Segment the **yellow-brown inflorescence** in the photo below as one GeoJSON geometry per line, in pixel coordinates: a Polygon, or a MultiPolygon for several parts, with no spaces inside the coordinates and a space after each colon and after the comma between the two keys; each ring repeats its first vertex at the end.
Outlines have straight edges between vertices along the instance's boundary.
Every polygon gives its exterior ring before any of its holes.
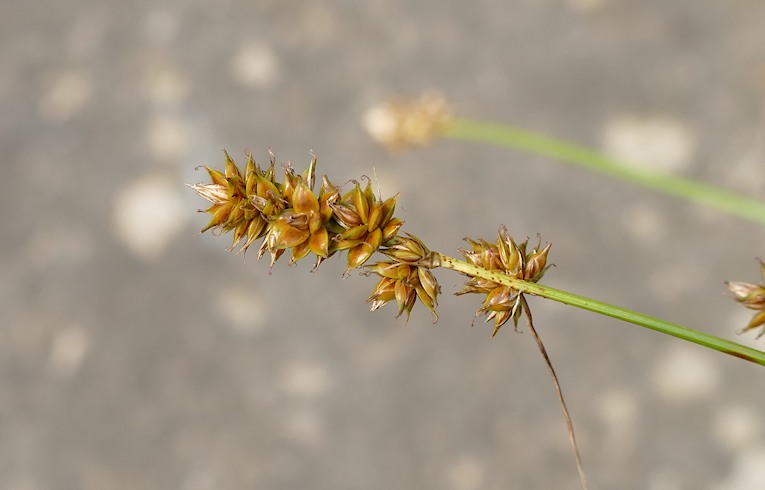
{"type": "Polygon", "coordinates": [[[348,250],[347,265],[347,271],[360,267],[382,246],[390,246],[404,222],[393,216],[395,209],[398,194],[384,201],[380,200],[375,196],[370,182],[362,191],[361,185],[356,181],[354,188],[340,199],[332,203],[331,207],[334,219],[328,224],[328,228],[334,234],[330,246],[330,252],[348,250]]]}
{"type": "MultiPolygon", "coordinates": [[[[540,249],[541,243],[527,252],[528,240],[518,244],[508,234],[506,228],[502,225],[496,243],[490,243],[482,239],[476,241],[469,238],[464,239],[470,244],[470,249],[460,249],[461,254],[474,266],[491,271],[498,271],[513,278],[530,282],[537,282],[549,267],[547,260],[550,244],[540,249]]],[[[486,322],[494,320],[495,326],[492,336],[512,317],[517,330],[517,323],[523,311],[524,295],[512,288],[487,279],[472,276],[457,295],[474,293],[487,295],[475,316],[487,315],[486,322]]]]}
{"type": "Polygon", "coordinates": [[[250,154],[243,174],[228,154],[224,152],[226,161],[223,173],[206,166],[211,179],[211,183],[190,185],[193,189],[212,204],[205,212],[213,216],[202,232],[212,229],[222,233],[233,232],[232,249],[242,242],[240,251],[246,251],[257,239],[264,238],[257,258],[269,251],[272,266],[287,249],[292,251],[292,264],[312,253],[316,256],[316,266],[336,252],[348,249],[348,270],[361,267],[379,247],[392,245],[403,222],[393,216],[398,195],[383,201],[375,196],[369,183],[363,191],[359,184],[345,195],[324,176],[318,195],[314,191],[316,159],[313,155],[309,167],[299,176],[287,165],[282,183],[276,180],[275,161],[272,153],[269,168],[262,171],[250,154]]]}
{"type": "MultiPolygon", "coordinates": [[[[763,284],[754,284],[743,282],[731,281],[725,283],[728,288],[734,295],[735,300],[750,309],[757,311],[747,326],[742,329],[741,333],[760,327],[765,325],[765,262],[759,259],[763,284]]],[[[757,335],[758,339],[765,334],[765,328],[764,326],[757,335]]]]}
{"type": "Polygon", "coordinates": [[[406,312],[408,318],[417,298],[432,312],[434,323],[438,318],[435,310],[437,306],[437,297],[440,292],[440,287],[435,277],[430,270],[439,266],[437,256],[426,247],[419,238],[407,233],[407,237],[396,237],[384,248],[379,251],[388,256],[390,260],[378,262],[372,265],[367,266],[367,270],[382,277],[368,300],[371,304],[371,311],[374,311],[390,301],[395,300],[398,308],[397,317],[406,312]]]}

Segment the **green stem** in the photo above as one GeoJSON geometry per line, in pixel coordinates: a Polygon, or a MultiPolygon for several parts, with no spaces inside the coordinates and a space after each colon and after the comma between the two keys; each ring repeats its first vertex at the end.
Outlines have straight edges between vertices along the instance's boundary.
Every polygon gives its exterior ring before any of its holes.
{"type": "Polygon", "coordinates": [[[486,143],[514,148],[557,159],[628,181],[645,186],[664,193],[699,203],[765,225],[765,203],[752,199],[712,186],[657,172],[653,172],[626,165],[590,149],[540,134],[509,126],[455,118],[448,122],[443,131],[443,136],[454,139],[486,143]]]}
{"type": "Polygon", "coordinates": [[[611,317],[688,341],[758,364],[765,366],[765,352],[754,349],[708,334],[679,325],[661,320],[630,310],[542,285],[513,278],[499,271],[491,271],[474,266],[469,263],[436,252],[440,266],[474,277],[480,277],[512,288],[516,291],[546,298],[565,304],[611,317]]]}

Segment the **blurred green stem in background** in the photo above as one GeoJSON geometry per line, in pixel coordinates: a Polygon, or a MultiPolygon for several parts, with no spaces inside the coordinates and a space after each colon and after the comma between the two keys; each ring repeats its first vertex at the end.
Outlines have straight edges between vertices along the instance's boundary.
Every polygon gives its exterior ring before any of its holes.
{"type": "Polygon", "coordinates": [[[486,143],[513,148],[560,160],[644,186],[717,209],[745,219],[765,224],[765,203],[708,185],[657,172],[644,170],[624,164],[593,150],[541,134],[510,126],[452,117],[444,126],[442,135],[451,139],[486,143]]]}

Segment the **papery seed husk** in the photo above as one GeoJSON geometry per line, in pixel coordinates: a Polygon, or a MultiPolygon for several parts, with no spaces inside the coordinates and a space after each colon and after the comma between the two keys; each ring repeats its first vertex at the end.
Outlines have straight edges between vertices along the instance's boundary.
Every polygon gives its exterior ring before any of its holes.
{"type": "Polygon", "coordinates": [[[407,248],[417,253],[423,258],[429,251],[424,245],[420,239],[413,235],[407,233],[408,237],[401,240],[406,243],[407,248]]]}
{"type": "Polygon", "coordinates": [[[547,257],[551,244],[548,244],[543,250],[533,254],[527,262],[524,277],[525,279],[534,281],[540,279],[545,269],[547,257]]]}
{"type": "Polygon", "coordinates": [[[371,180],[368,180],[367,184],[364,190],[364,196],[366,199],[369,207],[371,208],[372,205],[376,200],[373,189],[371,184],[371,180]]]}
{"type": "Polygon", "coordinates": [[[348,271],[361,266],[374,254],[375,250],[367,242],[363,242],[348,251],[347,264],[347,271],[348,271]]]}
{"type": "Polygon", "coordinates": [[[369,210],[369,214],[368,218],[367,227],[368,231],[371,232],[379,228],[382,221],[383,216],[382,211],[382,202],[377,202],[373,203],[369,210]]]}
{"type": "Polygon", "coordinates": [[[246,250],[251,244],[253,242],[262,236],[266,226],[266,221],[259,217],[250,221],[247,228],[247,237],[246,241],[241,250],[246,250]]]}
{"type": "Polygon", "coordinates": [[[289,168],[285,168],[285,173],[282,191],[283,196],[287,202],[291,204],[294,192],[298,185],[301,180],[301,178],[295,175],[293,171],[289,168]]]}
{"type": "Polygon", "coordinates": [[[388,199],[383,203],[382,208],[382,214],[383,216],[382,221],[382,225],[385,226],[393,217],[396,205],[397,200],[400,194],[401,193],[397,193],[396,195],[388,199]]]}
{"type": "Polygon", "coordinates": [[[381,251],[384,253],[384,254],[400,262],[411,263],[415,263],[421,259],[421,256],[411,251],[406,249],[392,248],[388,248],[381,251]]]}
{"type": "Polygon", "coordinates": [[[211,182],[214,185],[225,187],[227,184],[227,182],[224,174],[217,170],[213,169],[208,166],[204,166],[210,176],[211,182]]]}
{"type": "Polygon", "coordinates": [[[225,178],[230,179],[236,177],[242,178],[239,170],[235,163],[231,158],[228,153],[224,150],[225,160],[226,158],[225,167],[225,178]]]}
{"type": "Polygon", "coordinates": [[[232,242],[232,248],[243,238],[246,233],[248,223],[245,221],[240,221],[234,229],[234,232],[232,242]]]}
{"type": "Polygon", "coordinates": [[[428,309],[432,313],[433,317],[433,324],[438,320],[438,316],[436,312],[437,302],[436,304],[435,298],[431,298],[424,290],[422,287],[416,287],[415,290],[417,296],[420,300],[428,309]]]}
{"type": "MultiPolygon", "coordinates": [[[[505,310],[501,311],[492,312],[494,315],[495,327],[492,333],[492,337],[494,337],[503,325],[509,320],[511,315],[510,311],[505,310]]],[[[487,321],[491,319],[490,316],[487,321]]]]}
{"type": "Polygon", "coordinates": [[[416,293],[413,288],[409,287],[402,281],[396,281],[395,287],[394,291],[398,308],[397,318],[406,310],[408,316],[414,304],[416,297],[416,293]]]}
{"type": "Polygon", "coordinates": [[[270,251],[271,259],[270,263],[270,267],[272,268],[277,260],[285,253],[286,249],[279,249],[274,251],[270,251]]]}
{"type": "MultiPolygon", "coordinates": [[[[749,323],[743,330],[745,332],[753,329],[765,324],[765,310],[759,312],[753,317],[749,323]]],[[[756,336],[758,338],[765,333],[765,330],[756,336]]]]}
{"type": "Polygon", "coordinates": [[[256,193],[260,198],[271,200],[282,195],[278,188],[273,182],[258,174],[256,174],[256,193]]]}
{"type": "Polygon", "coordinates": [[[311,151],[311,159],[308,166],[304,171],[302,175],[303,180],[307,183],[308,187],[312,190],[314,188],[315,180],[315,170],[317,159],[315,155],[311,151]]]}
{"type": "Polygon", "coordinates": [[[291,248],[292,252],[292,257],[289,263],[293,264],[305,257],[311,252],[310,243],[310,237],[309,240],[306,240],[296,245],[291,248]]]}
{"type": "Polygon", "coordinates": [[[404,280],[410,277],[412,273],[412,268],[408,265],[403,264],[399,264],[396,270],[396,275],[397,279],[402,280],[404,280]]]}
{"type": "Polygon", "coordinates": [[[348,229],[341,233],[342,239],[347,240],[357,240],[365,238],[367,233],[367,226],[362,224],[348,229]]]}
{"type": "Polygon", "coordinates": [[[735,281],[731,281],[726,283],[727,288],[733,293],[735,297],[734,299],[746,307],[754,310],[765,308],[765,286],[743,282],[735,281]]]}
{"type": "Polygon", "coordinates": [[[366,224],[361,218],[358,213],[343,203],[335,203],[332,207],[337,220],[348,228],[366,224]]]}
{"type": "Polygon", "coordinates": [[[382,231],[378,228],[373,231],[367,235],[365,241],[374,251],[378,250],[382,242],[382,231]]]}
{"type": "Polygon", "coordinates": [[[396,262],[378,262],[367,266],[369,272],[376,274],[382,277],[393,279],[400,279],[397,271],[399,266],[396,262]]]}
{"type": "Polygon", "coordinates": [[[285,212],[272,222],[267,239],[269,250],[274,250],[291,248],[303,242],[309,237],[310,233],[307,226],[294,226],[293,223],[299,224],[300,220],[296,219],[295,215],[285,212]]]}
{"type": "Polygon", "coordinates": [[[314,233],[312,233],[308,241],[310,250],[316,255],[320,257],[328,257],[329,251],[329,236],[325,228],[321,228],[314,233]]]}
{"type": "Polygon", "coordinates": [[[511,300],[512,290],[505,286],[496,288],[489,293],[482,304],[481,309],[485,311],[499,311],[511,309],[511,300]]]}
{"type": "Polygon", "coordinates": [[[361,188],[359,183],[357,182],[353,191],[352,198],[352,202],[356,212],[363,223],[367,223],[369,214],[369,204],[361,188]]]}
{"type": "Polygon", "coordinates": [[[395,291],[392,289],[386,289],[375,293],[370,297],[369,301],[374,301],[383,304],[387,302],[395,299],[395,291]]]}
{"type": "Polygon", "coordinates": [[[349,240],[338,239],[330,241],[330,250],[335,251],[342,251],[352,249],[364,243],[364,240],[349,240]]]}
{"type": "Polygon", "coordinates": [[[332,235],[340,235],[346,231],[347,229],[340,224],[334,219],[331,219],[326,225],[328,232],[332,235]]]}
{"type": "Polygon", "coordinates": [[[237,221],[244,217],[244,211],[242,208],[241,203],[236,204],[238,205],[233,206],[226,221],[227,221],[227,224],[233,225],[237,221]]]}
{"type": "Polygon", "coordinates": [[[387,245],[389,242],[395,238],[399,230],[403,224],[403,222],[397,218],[393,218],[383,227],[383,236],[382,243],[387,245]]]}
{"type": "Polygon", "coordinates": [[[296,213],[303,214],[315,213],[319,215],[320,208],[318,200],[316,196],[302,179],[300,179],[292,195],[292,206],[296,213]]]}
{"type": "Polygon", "coordinates": [[[200,231],[204,232],[210,229],[221,225],[226,222],[230,211],[233,206],[231,202],[228,202],[217,205],[213,205],[205,212],[212,212],[213,216],[207,226],[206,226],[200,231]]]}
{"type": "Polygon", "coordinates": [[[434,275],[427,269],[423,267],[417,267],[418,280],[428,295],[430,297],[435,301],[436,298],[440,290],[440,287],[434,275]]]}
{"type": "Polygon", "coordinates": [[[339,198],[339,193],[336,191],[332,192],[322,192],[319,198],[320,210],[320,214],[323,222],[328,222],[333,217],[334,211],[332,206],[335,201],[339,198]]]}
{"type": "Polygon", "coordinates": [[[319,212],[310,212],[308,215],[308,225],[310,233],[316,233],[320,229],[324,228],[324,224],[322,220],[321,216],[319,212]]]}

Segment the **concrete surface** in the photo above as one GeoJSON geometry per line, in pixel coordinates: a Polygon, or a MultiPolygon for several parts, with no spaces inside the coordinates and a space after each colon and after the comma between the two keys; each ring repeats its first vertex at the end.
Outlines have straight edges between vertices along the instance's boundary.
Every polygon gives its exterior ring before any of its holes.
{"type": "MultiPolygon", "coordinates": [[[[518,238],[539,234],[554,243],[546,283],[760,347],[765,343],[734,333],[750,316],[724,295],[723,280],[758,280],[755,256],[763,254],[763,227],[529,154],[452,141],[396,155],[374,145],[360,126],[363,111],[379,101],[435,88],[447,95],[458,114],[519,125],[605,150],[619,157],[757,197],[765,193],[765,5],[762,1],[660,0],[475,1],[246,1],[26,2],[0,2],[0,230],[0,488],[11,490],[78,489],[578,489],[576,472],[553,387],[530,335],[506,328],[492,341],[487,325],[469,326],[479,299],[450,297],[462,279],[440,272],[444,293],[437,325],[419,308],[408,323],[394,320],[391,306],[370,315],[364,302],[374,281],[356,276],[343,280],[339,260],[310,275],[308,264],[277,267],[225,252],[229,239],[197,233],[206,220],[194,211],[206,204],[182,184],[205,179],[195,165],[222,165],[222,148],[241,159],[247,149],[264,162],[268,147],[300,169],[316,151],[320,170],[339,183],[375,171],[385,194],[403,192],[398,204],[408,229],[442,252],[456,252],[463,235],[492,238],[501,222],[518,238]]],[[[532,300],[535,319],[561,377],[593,489],[765,489],[765,371],[753,365],[624,324],[542,300],[532,300]]]]}

